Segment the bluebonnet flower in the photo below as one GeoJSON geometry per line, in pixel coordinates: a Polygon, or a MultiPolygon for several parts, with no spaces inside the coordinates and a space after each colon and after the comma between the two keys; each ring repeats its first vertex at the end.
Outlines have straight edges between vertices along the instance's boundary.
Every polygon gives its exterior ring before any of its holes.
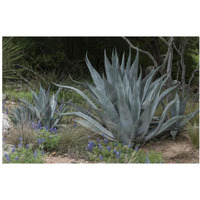
{"type": "Polygon", "coordinates": [[[2,107],[3,111],[5,108],[4,104],[2,107]]]}
{"type": "Polygon", "coordinates": [[[117,152],[117,150],[115,148],[114,151],[115,155],[117,152]]]}
{"type": "Polygon", "coordinates": [[[47,138],[51,139],[51,136],[50,136],[47,138]]]}
{"type": "Polygon", "coordinates": [[[99,158],[100,156],[100,160],[103,160],[103,157],[100,153],[99,158]]]}
{"type": "Polygon", "coordinates": [[[89,140],[88,142],[92,147],[96,145],[93,143],[93,142],[89,140]]]}
{"type": "Polygon", "coordinates": [[[13,147],[12,152],[15,152],[17,150],[14,148],[13,147]]]}
{"type": "Polygon", "coordinates": [[[117,146],[119,144],[115,143],[114,146],[117,146]]]}
{"type": "Polygon", "coordinates": [[[102,137],[106,136],[103,134],[105,133],[101,134],[102,137]]]}
{"type": "Polygon", "coordinates": [[[42,150],[41,152],[42,156],[44,154],[44,150],[42,150]]]}
{"type": "Polygon", "coordinates": [[[130,143],[128,147],[131,148],[132,148],[132,145],[130,143]]]}
{"type": "Polygon", "coordinates": [[[53,126],[50,130],[51,134],[54,130],[54,129],[53,126]]]}
{"type": "Polygon", "coordinates": [[[41,139],[38,139],[38,144],[41,144],[42,143],[41,139]]]}
{"type": "Polygon", "coordinates": [[[45,130],[48,131],[48,127],[46,126],[45,125],[45,130]]]}
{"type": "Polygon", "coordinates": [[[18,147],[21,148],[22,148],[22,146],[19,142],[18,147]]]}
{"type": "Polygon", "coordinates": [[[29,149],[29,145],[27,143],[26,145],[26,149],[29,149]]]}
{"type": "Polygon", "coordinates": [[[120,152],[118,152],[116,153],[118,160],[120,157],[120,152]]]}
{"type": "Polygon", "coordinates": [[[42,125],[40,121],[38,124],[37,130],[38,129],[42,129],[42,125]]]}
{"type": "Polygon", "coordinates": [[[104,139],[105,144],[107,145],[108,144],[108,140],[106,139],[104,139]]]}
{"type": "Polygon", "coordinates": [[[16,145],[11,146],[14,148],[16,148],[16,145]]]}
{"type": "Polygon", "coordinates": [[[98,137],[97,140],[98,144],[100,141],[100,139],[98,137]]]}
{"type": "Polygon", "coordinates": [[[57,131],[57,130],[58,129],[54,128],[54,132],[56,135],[57,131]]]}
{"type": "Polygon", "coordinates": [[[77,122],[75,120],[74,124],[74,128],[78,127],[77,126],[77,122]]]}
{"type": "Polygon", "coordinates": [[[35,149],[34,154],[34,158],[38,157],[37,156],[37,151],[35,149]]]}
{"type": "Polygon", "coordinates": [[[6,161],[9,162],[11,162],[10,158],[7,154],[5,157],[6,157],[6,161]]]}
{"type": "Polygon", "coordinates": [[[98,143],[98,146],[101,151],[102,149],[102,147],[100,143],[98,143]]]}
{"type": "Polygon", "coordinates": [[[23,139],[21,138],[23,137],[19,137],[19,142],[21,143],[23,139]]]}
{"type": "Polygon", "coordinates": [[[90,138],[89,134],[88,137],[89,138],[90,138]]]}
{"type": "Polygon", "coordinates": [[[36,123],[34,129],[37,130],[38,130],[38,125],[36,123]]]}
{"type": "Polygon", "coordinates": [[[17,158],[16,156],[15,160],[19,160],[18,156],[17,158]]]}
{"type": "Polygon", "coordinates": [[[43,143],[45,139],[43,138],[41,140],[43,143]]]}
{"type": "Polygon", "coordinates": [[[135,147],[135,151],[138,151],[138,147],[135,147]]]}
{"type": "Polygon", "coordinates": [[[7,155],[9,154],[4,154],[5,157],[9,156],[7,155]]]}
{"type": "Polygon", "coordinates": [[[123,142],[122,145],[123,146],[126,144],[123,142]]]}
{"type": "Polygon", "coordinates": [[[7,108],[6,110],[6,114],[9,114],[9,110],[7,108]]]}
{"type": "Polygon", "coordinates": [[[7,140],[5,139],[7,138],[3,138],[3,141],[7,140]]]}
{"type": "Polygon", "coordinates": [[[108,151],[110,152],[111,151],[111,147],[109,146],[107,146],[108,151]]]}
{"type": "Polygon", "coordinates": [[[44,136],[44,133],[41,134],[44,136]]]}
{"type": "Polygon", "coordinates": [[[91,144],[88,144],[87,149],[87,150],[92,151],[93,150],[91,144]]]}

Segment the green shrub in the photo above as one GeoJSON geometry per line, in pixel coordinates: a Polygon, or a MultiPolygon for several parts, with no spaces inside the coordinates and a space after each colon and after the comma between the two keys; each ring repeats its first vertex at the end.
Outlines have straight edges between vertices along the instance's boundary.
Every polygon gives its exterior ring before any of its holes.
{"type": "Polygon", "coordinates": [[[43,150],[38,150],[38,149],[33,151],[31,145],[25,147],[21,147],[15,148],[15,145],[12,150],[12,151],[9,155],[5,154],[3,158],[3,162],[6,163],[43,163],[43,159],[44,155],[45,155],[43,150]]]}
{"type": "Polygon", "coordinates": [[[157,163],[162,162],[162,160],[161,153],[156,153],[152,151],[150,151],[147,155],[144,151],[140,150],[139,151],[137,147],[136,146],[134,150],[129,144],[129,146],[121,143],[111,142],[104,138],[104,140],[101,140],[97,139],[97,142],[90,140],[89,141],[86,149],[88,152],[88,156],[90,161],[93,162],[114,163],[157,163]]]}
{"type": "Polygon", "coordinates": [[[44,129],[38,130],[38,137],[39,141],[37,142],[41,143],[45,151],[52,151],[58,149],[58,146],[60,138],[60,134],[57,134],[57,130],[54,128],[49,129],[45,128],[42,128],[44,129]]]}

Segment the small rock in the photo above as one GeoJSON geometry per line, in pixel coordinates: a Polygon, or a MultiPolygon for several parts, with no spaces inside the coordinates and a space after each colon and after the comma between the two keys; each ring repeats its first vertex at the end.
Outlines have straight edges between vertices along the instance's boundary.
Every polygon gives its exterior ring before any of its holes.
{"type": "Polygon", "coordinates": [[[6,94],[2,94],[2,99],[5,100],[7,99],[7,95],[6,94]]]}

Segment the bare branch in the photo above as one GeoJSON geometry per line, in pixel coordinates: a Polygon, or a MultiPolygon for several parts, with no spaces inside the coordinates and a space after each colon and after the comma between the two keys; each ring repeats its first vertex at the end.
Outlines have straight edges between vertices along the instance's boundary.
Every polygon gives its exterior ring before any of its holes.
{"type": "Polygon", "coordinates": [[[158,65],[158,64],[156,60],[154,58],[149,52],[142,50],[141,49],[134,46],[130,41],[130,40],[125,37],[122,37],[129,45],[132,49],[137,50],[138,48],[138,51],[146,55],[150,58],[156,68],[158,65]]]}
{"type": "Polygon", "coordinates": [[[179,74],[180,70],[180,64],[179,66],[180,62],[179,60],[177,63],[177,65],[178,67],[176,79],[178,81],[179,74]]]}
{"type": "Polygon", "coordinates": [[[168,42],[162,37],[158,37],[168,46],[169,46],[168,42]]]}
{"type": "Polygon", "coordinates": [[[199,71],[199,64],[198,64],[194,71],[192,73],[191,78],[190,78],[188,83],[188,87],[190,87],[192,81],[196,72],[199,71]]]}

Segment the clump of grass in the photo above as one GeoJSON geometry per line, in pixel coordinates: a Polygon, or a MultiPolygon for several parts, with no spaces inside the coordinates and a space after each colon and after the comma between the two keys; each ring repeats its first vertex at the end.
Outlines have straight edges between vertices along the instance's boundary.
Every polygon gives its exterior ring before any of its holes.
{"type": "Polygon", "coordinates": [[[90,137],[94,137],[94,133],[88,130],[83,127],[79,126],[78,127],[76,123],[75,124],[71,126],[69,124],[66,128],[62,128],[60,131],[60,136],[61,134],[59,145],[59,151],[63,153],[67,153],[71,155],[72,156],[77,156],[84,157],[86,154],[86,147],[88,142],[88,138],[90,137]]]}
{"type": "Polygon", "coordinates": [[[186,127],[187,133],[191,142],[194,146],[195,148],[199,148],[199,125],[195,122],[193,123],[189,122],[186,127]]]}
{"type": "Polygon", "coordinates": [[[28,144],[32,144],[34,148],[36,145],[37,147],[37,132],[31,128],[29,124],[19,124],[14,126],[9,130],[9,134],[7,134],[6,139],[7,143],[10,144],[15,145],[17,146],[20,141],[23,147],[24,147],[28,144]]]}
{"type": "Polygon", "coordinates": [[[190,154],[192,147],[190,145],[182,143],[174,143],[174,144],[169,146],[167,151],[163,153],[163,157],[169,159],[174,159],[186,157],[189,153],[190,154]]]}

